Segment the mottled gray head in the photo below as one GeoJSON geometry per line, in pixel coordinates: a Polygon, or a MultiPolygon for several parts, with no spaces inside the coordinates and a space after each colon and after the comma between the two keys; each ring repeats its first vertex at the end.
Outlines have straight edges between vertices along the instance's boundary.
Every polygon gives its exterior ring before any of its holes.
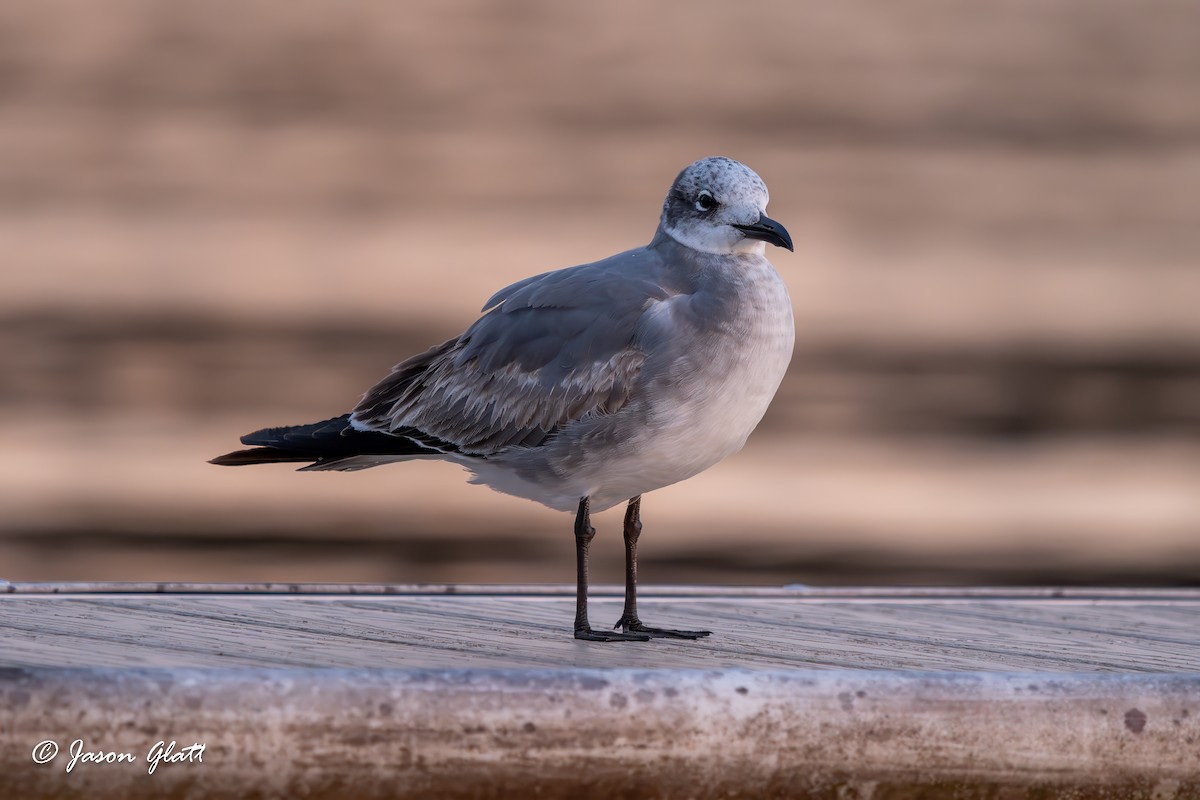
{"type": "Polygon", "coordinates": [[[723,157],[712,157],[697,161],[683,170],[676,179],[664,201],[661,229],[681,244],[707,253],[724,254],[753,252],[762,253],[766,242],[793,250],[791,238],[784,227],[765,215],[769,195],[765,184],[755,172],[739,162],[723,157]]]}

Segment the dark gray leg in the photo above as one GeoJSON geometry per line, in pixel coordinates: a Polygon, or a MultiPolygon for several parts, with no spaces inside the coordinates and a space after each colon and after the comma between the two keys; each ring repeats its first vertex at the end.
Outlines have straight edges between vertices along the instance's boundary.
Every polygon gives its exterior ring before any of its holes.
{"type": "Polygon", "coordinates": [[[652,628],[645,626],[638,617],[636,596],[637,578],[637,544],[642,528],[640,517],[640,495],[629,500],[624,521],[624,534],[626,565],[626,588],[623,615],[614,627],[627,632],[641,633],[656,638],[674,638],[695,639],[710,635],[710,631],[699,630],[695,631],[652,628]]]}
{"type": "Polygon", "coordinates": [[[577,559],[577,604],[574,631],[574,638],[591,641],[648,641],[650,636],[645,634],[611,631],[594,631],[589,624],[587,603],[588,587],[588,552],[591,541],[595,534],[595,530],[590,523],[590,506],[588,496],[580,500],[574,529],[576,541],[577,559]]]}

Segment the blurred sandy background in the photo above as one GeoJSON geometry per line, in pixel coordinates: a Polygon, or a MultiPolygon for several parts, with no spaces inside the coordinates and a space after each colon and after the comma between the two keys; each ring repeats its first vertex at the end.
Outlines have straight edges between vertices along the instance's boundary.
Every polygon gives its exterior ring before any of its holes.
{"type": "MultiPolygon", "coordinates": [[[[42,0],[0,4],[0,577],[15,580],[573,581],[569,517],[467,485],[457,467],[411,463],[355,474],[295,474],[286,467],[217,469],[204,460],[235,447],[237,435],[265,425],[306,422],[343,412],[396,361],[460,331],[494,289],[537,271],[589,261],[650,240],[664,190],[684,164],[717,153],[747,161],[772,187],[771,213],[793,231],[797,253],[772,252],[794,295],[799,337],[791,372],[764,423],[743,453],[692,481],[647,496],[642,574],[645,582],[1200,582],[1200,4],[1090,0],[686,3],[416,2],[42,0]]],[[[619,510],[599,516],[595,578],[620,580],[619,510]]]]}

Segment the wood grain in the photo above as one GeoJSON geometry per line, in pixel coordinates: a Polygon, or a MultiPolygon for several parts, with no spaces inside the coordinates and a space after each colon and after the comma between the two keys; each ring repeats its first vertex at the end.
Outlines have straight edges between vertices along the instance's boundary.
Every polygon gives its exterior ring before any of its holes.
{"type": "MultiPolygon", "coordinates": [[[[570,635],[574,598],[566,587],[398,586],[353,587],[174,585],[170,591],[120,591],[121,585],[47,585],[11,585],[0,596],[0,665],[20,667],[219,667],[502,668],[582,667],[623,668],[889,669],[950,671],[1175,673],[1200,671],[1200,592],[1189,590],[950,590],[669,587],[648,588],[643,597],[643,617],[656,625],[711,628],[715,634],[704,642],[661,641],[607,646],[575,642],[570,635]]],[[[619,617],[621,601],[617,587],[599,587],[592,599],[592,617],[599,625],[619,617]]]]}

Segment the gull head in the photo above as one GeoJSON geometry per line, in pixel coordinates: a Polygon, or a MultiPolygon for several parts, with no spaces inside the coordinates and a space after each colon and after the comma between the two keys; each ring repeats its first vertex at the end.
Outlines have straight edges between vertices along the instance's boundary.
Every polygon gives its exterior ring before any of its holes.
{"type": "Polygon", "coordinates": [[[740,253],[763,253],[767,243],[793,250],[792,240],[784,227],[765,215],[769,195],[766,185],[754,171],[739,162],[723,157],[710,157],[695,162],[684,169],[675,180],[664,203],[660,227],[665,233],[683,245],[702,252],[725,255],[740,253]]]}

